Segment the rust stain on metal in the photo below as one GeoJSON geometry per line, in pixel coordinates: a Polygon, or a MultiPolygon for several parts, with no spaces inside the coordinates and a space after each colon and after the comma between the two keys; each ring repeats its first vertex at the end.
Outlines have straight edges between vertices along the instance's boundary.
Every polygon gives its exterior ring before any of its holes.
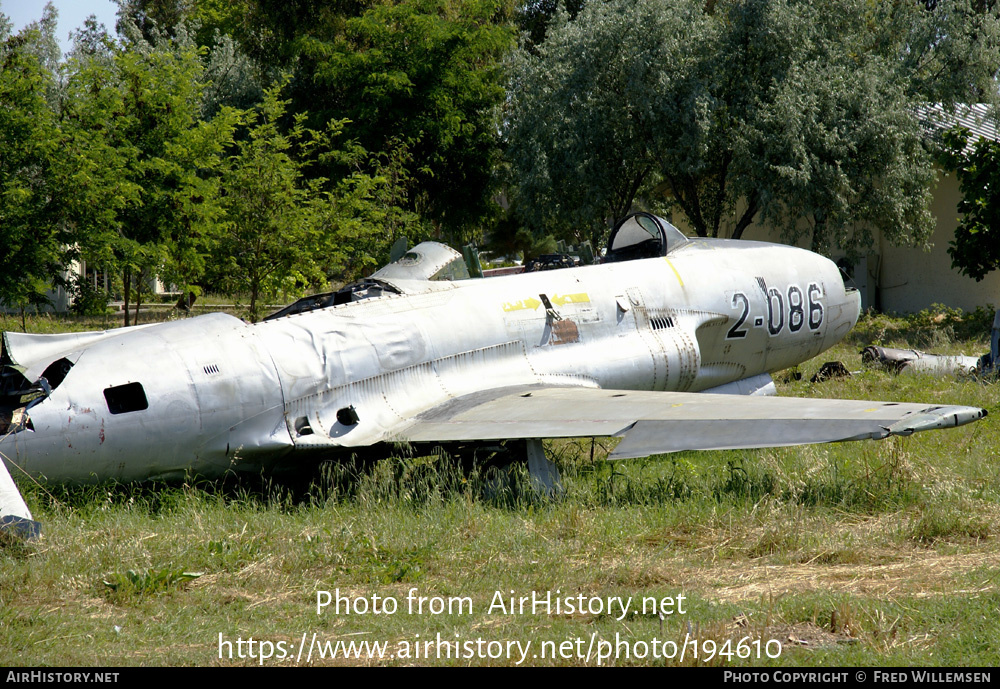
{"type": "Polygon", "coordinates": [[[551,326],[551,331],[550,344],[557,345],[579,342],[580,338],[578,326],[573,320],[566,318],[562,318],[564,319],[553,322],[551,326]]]}

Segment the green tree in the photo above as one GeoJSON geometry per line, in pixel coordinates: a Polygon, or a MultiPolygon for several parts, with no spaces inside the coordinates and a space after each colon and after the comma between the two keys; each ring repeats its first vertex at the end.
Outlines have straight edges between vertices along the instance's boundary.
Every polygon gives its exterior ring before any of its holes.
{"type": "Polygon", "coordinates": [[[259,66],[243,52],[230,36],[218,34],[203,55],[205,87],[202,115],[204,119],[211,119],[222,108],[227,106],[239,109],[248,109],[262,101],[265,79],[259,66]]]}
{"type": "MultiPolygon", "coordinates": [[[[278,2],[255,0],[252,15],[260,19],[258,32],[244,44],[250,54],[268,65],[295,69],[290,92],[293,112],[310,112],[309,126],[321,130],[327,121],[351,120],[349,135],[372,155],[364,172],[376,177],[380,162],[397,155],[393,149],[402,146],[412,161],[405,209],[433,221],[443,234],[457,239],[476,233],[498,210],[492,198],[496,189],[493,171],[499,159],[493,110],[504,98],[502,61],[516,41],[507,0],[401,0],[397,2],[278,2]]],[[[353,171],[328,167],[323,175],[339,179],[353,171]]]]}
{"type": "Polygon", "coordinates": [[[245,124],[220,177],[225,208],[224,229],[215,253],[218,259],[210,271],[219,285],[231,294],[246,294],[249,298],[249,317],[255,321],[262,315],[262,297],[324,287],[331,281],[349,281],[368,274],[387,259],[390,245],[398,238],[420,239],[430,231],[426,222],[404,207],[411,181],[408,167],[412,162],[404,145],[393,147],[393,155],[380,156],[374,161],[375,175],[365,171],[372,159],[354,140],[345,139],[347,121],[332,121],[321,132],[305,128],[307,113],[296,114],[290,127],[284,126],[289,102],[280,98],[284,84],[267,89],[264,100],[256,110],[244,115],[245,124]],[[313,170],[320,167],[350,170],[349,174],[333,179],[317,176],[313,170]]]}
{"type": "MultiPolygon", "coordinates": [[[[935,175],[932,153],[924,145],[924,132],[917,118],[918,103],[907,96],[900,80],[885,77],[892,69],[882,58],[874,57],[862,63],[817,59],[793,66],[782,83],[773,89],[774,97],[760,112],[753,127],[743,131],[733,177],[733,192],[751,201],[743,217],[749,223],[751,211],[758,211],[758,219],[782,230],[785,238],[792,242],[804,235],[814,251],[825,252],[838,248],[852,250],[871,245],[875,229],[887,240],[896,244],[923,243],[933,230],[933,219],[928,209],[935,175]]],[[[742,228],[738,223],[732,235],[739,238],[742,228]]]]}
{"type": "Polygon", "coordinates": [[[585,0],[565,0],[561,2],[557,0],[531,0],[518,5],[516,12],[517,27],[522,36],[523,47],[530,49],[544,41],[549,26],[561,7],[566,11],[571,19],[575,18],[585,4],[585,0]]]}
{"type": "Polygon", "coordinates": [[[239,47],[237,38],[242,37],[252,40],[245,30],[252,20],[247,13],[251,11],[250,0],[116,0],[119,6],[118,26],[121,33],[130,36],[139,44],[143,43],[155,45],[168,37],[203,48],[200,52],[204,68],[204,95],[203,114],[209,120],[223,106],[246,109],[261,101],[265,79],[260,66],[239,47]]]}
{"type": "Polygon", "coordinates": [[[946,166],[955,171],[963,195],[957,209],[962,215],[953,240],[948,250],[954,267],[961,273],[980,281],[988,274],[1000,267],[1000,178],[1000,142],[981,137],[973,143],[969,142],[970,132],[963,128],[956,128],[945,134],[946,151],[942,159],[946,166]]]}
{"type": "Polygon", "coordinates": [[[191,17],[194,12],[195,0],[116,0],[119,7],[118,31],[123,34],[133,27],[138,30],[146,41],[154,43],[161,37],[174,35],[176,28],[191,17]]]}
{"type": "Polygon", "coordinates": [[[790,241],[806,235],[817,250],[862,247],[877,228],[893,241],[923,241],[932,227],[927,207],[934,159],[924,145],[916,107],[930,96],[949,103],[983,94],[1000,62],[996,11],[974,13],[966,1],[950,3],[950,10],[928,11],[916,3],[866,2],[859,0],[720,0],[708,4],[695,0],[613,0],[585,5],[576,20],[557,15],[538,50],[521,49],[515,58],[505,129],[512,195],[526,225],[599,240],[610,224],[643,198],[648,205],[663,197],[702,236],[740,236],[755,218],[779,227],[790,241]]]}
{"type": "Polygon", "coordinates": [[[386,152],[369,156],[359,148],[341,154],[341,159],[348,163],[356,161],[354,171],[340,181],[332,197],[336,220],[330,230],[337,238],[338,274],[345,280],[361,278],[389,261],[389,249],[398,238],[406,237],[411,246],[434,234],[431,223],[412,210],[411,197],[414,192],[414,180],[411,170],[414,163],[412,154],[403,142],[391,141],[386,152]],[[375,171],[371,174],[367,173],[368,168],[375,171]]]}
{"type": "Polygon", "coordinates": [[[97,130],[105,121],[84,122],[56,106],[70,101],[50,58],[54,43],[55,11],[48,5],[43,20],[12,37],[7,19],[0,14],[0,121],[0,301],[22,309],[31,304],[40,305],[47,301],[46,293],[54,287],[66,285],[66,275],[75,260],[88,251],[92,241],[114,217],[114,212],[135,190],[118,177],[114,152],[95,144],[101,138],[97,130]]]}
{"type": "Polygon", "coordinates": [[[154,45],[144,40],[133,26],[124,41],[92,40],[71,59],[67,84],[67,117],[79,124],[94,160],[105,160],[105,182],[124,190],[110,206],[114,213],[102,229],[88,236],[84,244],[88,260],[121,271],[125,303],[125,325],[129,324],[129,305],[134,290],[137,313],[144,281],[156,277],[176,280],[183,290],[193,289],[204,268],[204,258],[212,249],[222,213],[218,190],[218,169],[239,118],[237,112],[224,108],[210,121],[201,120],[205,86],[200,52],[182,26],[174,38],[159,37],[154,45]]]}
{"type": "Polygon", "coordinates": [[[268,89],[258,112],[245,115],[246,135],[237,140],[235,153],[229,157],[222,175],[227,222],[218,247],[225,264],[223,269],[230,291],[241,291],[249,294],[249,318],[256,322],[261,314],[261,296],[274,294],[283,287],[294,287],[296,283],[310,284],[323,279],[322,269],[327,247],[323,234],[324,178],[307,179],[303,173],[318,151],[328,144],[327,138],[303,127],[304,115],[297,115],[293,125],[286,133],[281,126],[288,103],[279,98],[280,88],[268,89]]]}
{"type": "Polygon", "coordinates": [[[69,161],[62,157],[63,134],[55,114],[47,101],[47,93],[53,88],[54,74],[46,69],[33,47],[42,37],[36,27],[30,27],[15,36],[10,35],[6,18],[0,15],[0,127],[0,302],[21,309],[22,315],[26,306],[45,304],[47,291],[60,281],[61,275],[74,257],[72,227],[66,220],[65,187],[61,184],[69,171],[69,161]]]}
{"type": "Polygon", "coordinates": [[[650,145],[653,133],[649,121],[666,89],[654,89],[658,78],[680,77],[693,61],[685,58],[685,51],[708,41],[698,39],[699,34],[709,27],[696,4],[617,1],[588,4],[574,22],[566,13],[558,13],[549,27],[546,41],[533,50],[521,49],[515,56],[509,88],[509,107],[503,119],[507,158],[510,163],[511,189],[521,220],[541,235],[550,230],[579,239],[598,240],[607,230],[609,221],[627,213],[640,191],[647,193],[661,179],[656,153],[650,145]]]}

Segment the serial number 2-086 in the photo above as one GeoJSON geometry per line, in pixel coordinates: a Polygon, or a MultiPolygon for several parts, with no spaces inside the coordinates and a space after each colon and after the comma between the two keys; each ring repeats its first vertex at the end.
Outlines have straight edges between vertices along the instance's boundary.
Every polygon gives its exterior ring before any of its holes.
{"type": "MultiPolygon", "coordinates": [[[[822,288],[816,283],[809,283],[804,293],[798,285],[789,285],[785,293],[774,287],[767,288],[767,328],[770,335],[775,336],[781,333],[786,326],[791,333],[799,332],[807,323],[810,330],[815,331],[821,327],[824,315],[824,309],[822,301],[822,288]]],[[[732,299],[732,307],[741,310],[736,322],[728,331],[726,339],[739,339],[747,336],[748,330],[744,325],[750,313],[750,301],[744,292],[734,292],[732,299]]]]}

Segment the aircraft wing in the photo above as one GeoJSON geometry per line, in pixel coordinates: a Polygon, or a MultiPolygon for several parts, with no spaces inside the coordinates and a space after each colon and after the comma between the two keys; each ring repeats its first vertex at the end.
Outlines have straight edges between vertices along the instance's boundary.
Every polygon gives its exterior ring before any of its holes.
{"type": "Polygon", "coordinates": [[[570,387],[520,386],[479,392],[459,397],[424,412],[397,433],[397,439],[412,442],[437,442],[529,438],[624,436],[610,457],[616,459],[687,450],[755,448],[881,438],[961,425],[983,418],[988,413],[979,407],[803,398],[756,397],[695,393],[631,391],[570,387]]]}

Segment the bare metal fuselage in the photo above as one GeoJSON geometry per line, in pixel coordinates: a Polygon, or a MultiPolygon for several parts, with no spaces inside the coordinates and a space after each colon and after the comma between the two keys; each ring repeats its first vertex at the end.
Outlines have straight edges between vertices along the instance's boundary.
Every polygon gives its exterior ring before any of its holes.
{"type": "Polygon", "coordinates": [[[857,293],[846,289],[835,265],[821,256],[795,248],[761,243],[697,239],[664,257],[462,282],[387,281],[400,292],[250,325],[222,313],[66,340],[33,360],[18,361],[19,348],[12,338],[11,355],[33,378],[60,356],[72,366],[46,397],[29,408],[30,428],[9,434],[0,444],[2,455],[30,473],[58,480],[134,479],[195,473],[212,476],[234,469],[254,469],[322,451],[350,451],[394,440],[422,410],[483,389],[536,384],[627,390],[703,391],[798,364],[835,345],[855,324],[860,307],[857,293]]]}

